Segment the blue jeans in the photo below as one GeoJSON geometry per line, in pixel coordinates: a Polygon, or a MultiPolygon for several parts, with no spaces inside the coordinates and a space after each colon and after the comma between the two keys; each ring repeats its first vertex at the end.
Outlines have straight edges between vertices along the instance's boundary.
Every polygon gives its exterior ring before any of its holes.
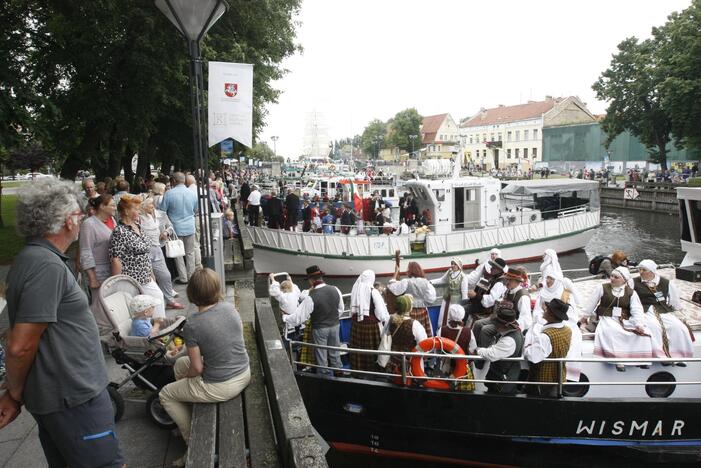
{"type": "MultiPolygon", "coordinates": [[[[334,325],[336,326],[320,328],[312,327],[312,342],[315,344],[339,347],[340,343],[339,333],[340,325],[334,325]]],[[[316,365],[327,367],[342,368],[342,363],[340,357],[340,352],[337,350],[331,350],[315,348],[316,365]]],[[[333,372],[329,369],[317,369],[317,373],[331,374],[333,372]]]]}

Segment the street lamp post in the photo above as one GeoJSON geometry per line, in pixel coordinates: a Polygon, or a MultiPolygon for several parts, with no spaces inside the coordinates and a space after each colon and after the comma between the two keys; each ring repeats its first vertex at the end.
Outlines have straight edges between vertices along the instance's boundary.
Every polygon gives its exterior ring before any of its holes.
{"type": "Polygon", "coordinates": [[[209,202],[207,164],[207,156],[208,146],[205,139],[206,111],[204,100],[204,81],[200,45],[203,38],[208,31],[228,9],[228,4],[223,0],[155,0],[155,5],[181,33],[187,41],[190,58],[189,74],[192,114],[194,161],[198,186],[198,217],[200,228],[200,244],[202,259],[206,266],[214,268],[212,236],[209,218],[209,202]]]}
{"type": "Polygon", "coordinates": [[[279,137],[277,136],[271,136],[271,140],[273,141],[274,149],[274,156],[277,157],[276,146],[276,142],[278,141],[279,137]]]}
{"type": "Polygon", "coordinates": [[[418,137],[418,135],[414,134],[408,136],[411,141],[412,149],[412,158],[414,155],[414,149],[415,141],[418,137]]]}

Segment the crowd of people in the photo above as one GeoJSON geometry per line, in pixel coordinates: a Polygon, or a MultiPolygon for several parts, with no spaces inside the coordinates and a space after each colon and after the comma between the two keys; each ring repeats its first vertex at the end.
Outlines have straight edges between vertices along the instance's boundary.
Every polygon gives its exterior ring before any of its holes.
{"type": "MultiPolygon", "coordinates": [[[[468,375],[490,363],[486,376],[489,392],[514,393],[520,387],[511,383],[523,377],[521,362],[505,358],[523,357],[530,363],[528,377],[533,384],[526,386],[526,393],[550,397],[556,396],[557,382],[580,381],[581,363],[574,361],[563,363],[549,362],[546,358],[581,359],[583,333],[594,332],[594,355],[608,359],[619,372],[631,365],[646,367],[645,358],[688,358],[693,356],[692,335],[685,323],[671,313],[680,307],[678,291],[673,283],[658,274],[656,262],[648,259],[638,263],[640,276],[633,279],[626,265],[625,253],[618,255],[606,282],[598,286],[591,295],[583,297],[574,282],[563,275],[556,252],[550,249],[545,251],[539,271],[530,275],[523,266],[510,266],[498,249],[493,249],[485,260],[472,272],[465,272],[460,258],[452,259],[450,268],[439,278],[429,281],[419,263],[409,262],[403,274],[398,267],[386,286],[376,282],[373,270],[366,270],[357,278],[350,295],[350,319],[349,364],[359,378],[372,378],[384,372],[393,381],[410,367],[399,354],[383,361],[375,354],[353,352],[353,349],[410,352],[418,348],[421,341],[434,336],[445,337],[457,342],[465,354],[473,356],[467,369],[468,375]],[[437,300],[437,287],[443,288],[442,300],[436,328],[432,327],[427,308],[437,300]],[[616,358],[637,358],[640,363],[616,362],[616,358]],[[391,349],[383,346],[388,335],[391,339],[391,349]]],[[[327,284],[318,265],[307,268],[308,289],[302,291],[287,277],[280,283],[271,275],[269,293],[279,301],[287,339],[339,348],[339,317],[345,312],[342,296],[338,288],[327,284]]],[[[344,374],[339,350],[302,346],[297,360],[312,371],[344,374]]],[[[475,389],[469,380],[457,382],[455,389],[466,391],[475,389]]],[[[429,370],[445,377],[451,366],[439,365],[429,370]]],[[[682,361],[664,364],[684,366],[682,361]]]]}

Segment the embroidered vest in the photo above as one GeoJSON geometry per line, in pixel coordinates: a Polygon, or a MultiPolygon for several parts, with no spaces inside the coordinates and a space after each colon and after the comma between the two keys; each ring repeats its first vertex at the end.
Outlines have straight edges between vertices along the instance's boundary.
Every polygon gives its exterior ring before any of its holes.
{"type": "Polygon", "coordinates": [[[410,352],[415,347],[416,341],[412,330],[414,319],[403,320],[397,326],[397,323],[393,318],[393,322],[390,328],[390,332],[392,335],[392,344],[391,351],[410,352]]]}
{"type": "Polygon", "coordinates": [[[603,293],[596,311],[596,315],[600,317],[602,316],[611,317],[613,316],[613,307],[619,307],[622,309],[621,318],[627,321],[630,317],[630,303],[632,295],[634,291],[627,286],[625,286],[624,293],[620,298],[613,296],[612,287],[610,284],[603,284],[603,293]]]}
{"type": "Polygon", "coordinates": [[[447,287],[445,288],[443,300],[456,297],[461,298],[461,286],[464,276],[462,272],[455,278],[453,278],[452,275],[449,275],[447,287]]]}
{"type": "Polygon", "coordinates": [[[465,353],[465,354],[469,354],[469,344],[471,336],[471,331],[470,327],[464,326],[459,327],[461,328],[452,328],[445,326],[440,329],[441,336],[449,339],[456,342],[465,353]]]}
{"type": "Polygon", "coordinates": [[[528,291],[525,288],[521,288],[514,293],[509,292],[508,290],[503,299],[512,303],[515,310],[518,310],[518,304],[521,298],[528,295],[528,291]]]}
{"type": "MultiPolygon", "coordinates": [[[[572,331],[569,327],[564,326],[560,328],[548,328],[543,331],[550,339],[552,350],[548,358],[562,358],[566,357],[570,347],[572,331]]],[[[557,382],[557,371],[559,365],[561,369],[560,378],[563,383],[566,377],[565,363],[547,362],[541,362],[536,364],[531,364],[529,375],[529,381],[538,382],[557,382]]]]}
{"type": "Polygon", "coordinates": [[[652,305],[658,313],[666,313],[673,312],[673,308],[666,302],[669,296],[669,281],[665,278],[660,277],[660,281],[656,287],[647,286],[639,277],[634,280],[634,290],[638,295],[645,311],[652,305]],[[661,293],[662,297],[658,300],[658,299],[655,293],[661,293]]]}

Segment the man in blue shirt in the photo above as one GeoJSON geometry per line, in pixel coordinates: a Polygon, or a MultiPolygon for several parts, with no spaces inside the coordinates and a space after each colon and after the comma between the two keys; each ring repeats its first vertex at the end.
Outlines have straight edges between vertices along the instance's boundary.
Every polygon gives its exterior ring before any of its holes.
{"type": "Polygon", "coordinates": [[[181,172],[176,172],[172,175],[176,186],[165,193],[160,205],[160,209],[166,212],[173,225],[174,230],[179,239],[183,241],[185,252],[185,257],[179,257],[175,259],[178,276],[177,282],[182,284],[187,283],[195,268],[195,213],[198,208],[197,194],[185,187],[185,175],[181,172]]]}

